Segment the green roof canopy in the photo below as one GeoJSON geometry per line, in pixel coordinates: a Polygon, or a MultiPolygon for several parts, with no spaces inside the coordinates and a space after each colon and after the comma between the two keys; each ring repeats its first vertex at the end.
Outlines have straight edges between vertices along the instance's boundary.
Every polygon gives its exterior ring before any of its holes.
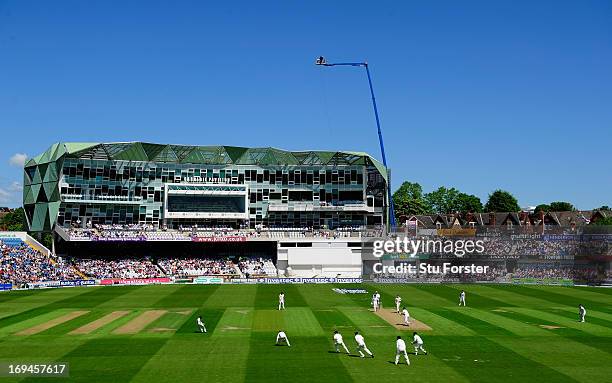
{"type": "Polygon", "coordinates": [[[112,160],[188,164],[227,165],[225,164],[271,166],[352,165],[364,165],[373,164],[386,179],[387,174],[383,165],[371,156],[363,152],[339,151],[286,151],[270,147],[260,148],[252,148],[228,146],[209,146],[169,145],[139,142],[123,142],[119,143],[58,143],[53,145],[44,153],[27,162],[27,166],[37,165],[54,161],[64,154],[66,158],[74,158],[104,160],[112,160]]]}

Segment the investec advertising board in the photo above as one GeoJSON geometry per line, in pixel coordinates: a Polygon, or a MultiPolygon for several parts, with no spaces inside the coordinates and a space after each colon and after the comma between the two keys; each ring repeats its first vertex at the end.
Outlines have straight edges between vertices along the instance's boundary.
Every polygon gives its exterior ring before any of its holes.
{"type": "Polygon", "coordinates": [[[231,283],[240,284],[320,284],[343,283],[362,283],[362,278],[301,278],[235,278],[231,280],[231,283]]]}

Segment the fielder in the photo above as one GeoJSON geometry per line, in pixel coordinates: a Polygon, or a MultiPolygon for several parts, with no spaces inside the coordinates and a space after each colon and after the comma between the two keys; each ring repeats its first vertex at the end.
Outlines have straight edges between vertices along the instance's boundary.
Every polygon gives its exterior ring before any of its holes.
{"type": "Polygon", "coordinates": [[[284,292],[281,292],[279,295],[279,297],[278,310],[285,309],[285,296],[284,292]]]}
{"type": "Polygon", "coordinates": [[[373,358],[374,358],[374,356],[367,347],[365,343],[364,337],[358,332],[355,332],[355,341],[357,342],[358,346],[357,350],[361,357],[364,358],[365,356],[362,350],[364,351],[373,358]]]}
{"type": "Polygon", "coordinates": [[[283,342],[287,344],[287,346],[291,346],[287,336],[285,332],[281,330],[280,330],[277,335],[276,340],[276,344],[279,345],[283,342]]]}
{"type": "Polygon", "coordinates": [[[460,307],[463,303],[464,308],[466,305],[465,298],[466,294],[464,290],[463,289],[460,293],[459,298],[459,305],[460,307]]]}
{"type": "Polygon", "coordinates": [[[382,307],[381,302],[381,296],[377,290],[375,293],[375,294],[378,305],[378,308],[382,307]]]}
{"type": "Polygon", "coordinates": [[[409,326],[410,324],[410,316],[408,311],[405,306],[401,312],[401,316],[402,314],[404,318],[404,324],[405,326],[409,326]]]}
{"type": "Polygon", "coordinates": [[[403,354],[405,358],[407,366],[411,364],[410,363],[406,349],[406,345],[404,341],[401,337],[402,336],[397,336],[396,345],[396,350],[395,365],[399,365],[398,364],[400,357],[400,355],[403,354]]]}
{"type": "Polygon", "coordinates": [[[395,299],[396,311],[398,313],[400,313],[400,307],[402,299],[398,294],[395,299]]]}
{"type": "Polygon", "coordinates": [[[372,297],[372,305],[375,313],[377,311],[379,302],[378,301],[375,293],[372,297]]]}
{"type": "Polygon", "coordinates": [[[422,338],[416,333],[418,332],[414,332],[413,335],[413,343],[415,351],[415,355],[418,355],[418,350],[420,350],[426,354],[427,356],[427,352],[423,347],[423,343],[424,345],[422,338]]]}
{"type": "Polygon", "coordinates": [[[201,333],[207,333],[207,330],[202,320],[202,317],[198,315],[196,323],[201,333]]]}
{"type": "Polygon", "coordinates": [[[348,349],[345,344],[344,344],[342,335],[336,330],[337,331],[334,331],[333,339],[335,347],[335,351],[338,352],[339,352],[339,347],[342,346],[348,355],[350,353],[348,349]]]}
{"type": "Polygon", "coordinates": [[[586,311],[585,307],[581,304],[577,307],[579,307],[579,310],[580,322],[585,322],[586,311]]]}

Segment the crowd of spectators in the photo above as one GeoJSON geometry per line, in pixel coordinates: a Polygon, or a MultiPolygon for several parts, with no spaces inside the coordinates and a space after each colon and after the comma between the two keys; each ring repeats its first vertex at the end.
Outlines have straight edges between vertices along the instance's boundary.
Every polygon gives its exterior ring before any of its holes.
{"type": "Polygon", "coordinates": [[[235,264],[230,259],[217,259],[195,258],[160,258],[157,262],[160,267],[164,270],[166,274],[177,277],[185,277],[203,275],[217,275],[238,276],[239,274],[235,264]]]}
{"type": "Polygon", "coordinates": [[[21,285],[36,282],[54,280],[69,280],[80,279],[79,275],[75,269],[61,259],[49,256],[35,249],[24,242],[11,239],[11,243],[0,241],[0,282],[21,285]]]}
{"type": "Polygon", "coordinates": [[[144,258],[140,259],[136,258],[130,258],[126,259],[113,260],[109,259],[74,259],[73,263],[75,267],[88,277],[97,279],[112,278],[151,278],[164,276],[164,274],[151,260],[144,258]]]}
{"type": "Polygon", "coordinates": [[[566,266],[567,267],[541,264],[542,265],[535,264],[527,266],[519,267],[511,274],[515,278],[523,278],[546,279],[573,279],[573,271],[572,267],[566,266]]]}
{"type": "MultiPolygon", "coordinates": [[[[364,228],[357,226],[347,226],[334,229],[315,229],[311,227],[265,227],[258,225],[254,230],[247,227],[234,228],[227,226],[186,226],[182,225],[176,230],[163,227],[159,229],[149,224],[138,224],[118,225],[98,224],[92,225],[88,224],[86,228],[81,227],[80,224],[74,224],[70,227],[65,229],[72,240],[88,240],[121,241],[132,240],[137,241],[156,240],[181,241],[196,237],[218,237],[269,238],[273,239],[282,238],[313,238],[334,239],[360,236],[365,235],[364,228]]],[[[367,236],[372,236],[373,232],[369,231],[367,236]]],[[[376,233],[382,234],[377,230],[376,233]]]]}
{"type": "Polygon", "coordinates": [[[259,257],[243,257],[239,259],[237,264],[240,271],[246,278],[253,277],[266,276],[273,277],[277,276],[277,270],[274,264],[271,259],[267,259],[259,257]]]}

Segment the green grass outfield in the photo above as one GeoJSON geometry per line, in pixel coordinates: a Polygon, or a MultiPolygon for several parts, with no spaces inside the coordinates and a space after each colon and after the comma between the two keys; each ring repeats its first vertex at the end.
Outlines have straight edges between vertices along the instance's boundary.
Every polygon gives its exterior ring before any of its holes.
{"type": "MultiPolygon", "coordinates": [[[[612,289],[565,287],[482,285],[364,285],[173,285],[50,289],[38,291],[14,291],[0,294],[0,361],[66,361],[70,363],[70,378],[37,378],[41,381],[110,382],[181,382],[448,382],[608,382],[612,381],[612,289]],[[390,308],[396,293],[402,296],[412,315],[434,329],[422,334],[429,355],[411,355],[412,366],[391,364],[395,356],[395,336],[401,334],[411,341],[411,332],[398,330],[369,311],[370,295],[376,288],[381,292],[383,305],[390,308]],[[332,353],[332,332],[340,329],[350,350],[355,353],[354,330],[360,330],[377,358],[368,359],[332,353]],[[117,330],[149,310],[166,310],[164,314],[133,334],[117,334],[117,330]],[[127,311],[123,316],[87,334],[75,335],[70,332],[115,311],[127,311]],[[33,335],[19,335],[22,331],[67,315],[75,310],[88,312],[33,335]],[[282,328],[288,335],[293,347],[274,347],[276,331],[282,328]],[[367,289],[368,295],[343,295],[332,291],[334,287],[367,289]],[[282,288],[286,293],[287,311],[276,311],[277,295],[282,288]],[[588,310],[587,323],[577,323],[577,306],[581,302],[588,310]],[[196,333],[195,317],[202,313],[209,333],[196,333]],[[457,307],[460,289],[466,289],[468,307],[457,307]]],[[[29,382],[35,378],[0,378],[0,382],[18,381],[29,382]]]]}

